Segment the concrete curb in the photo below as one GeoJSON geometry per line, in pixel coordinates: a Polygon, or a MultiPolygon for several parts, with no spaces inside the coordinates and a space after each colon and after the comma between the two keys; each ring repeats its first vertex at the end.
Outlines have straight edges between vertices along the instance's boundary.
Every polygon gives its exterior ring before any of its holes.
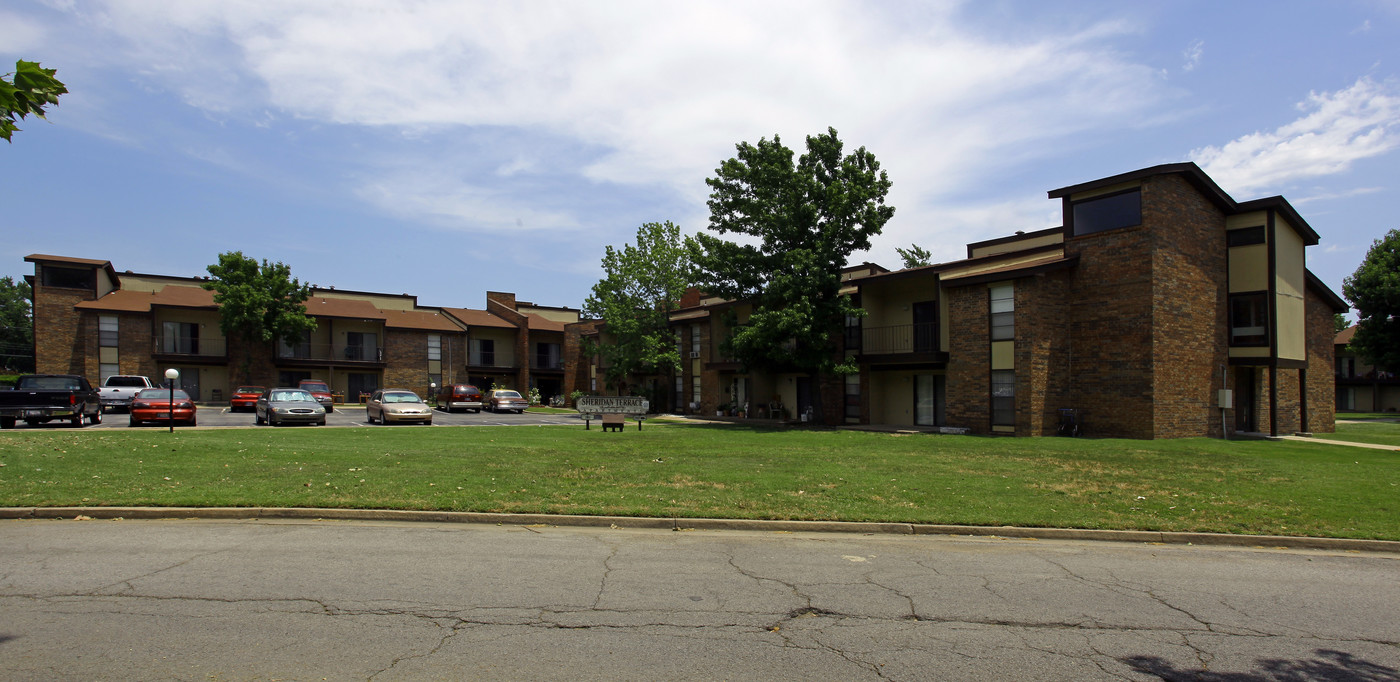
{"type": "Polygon", "coordinates": [[[1118,530],[1072,529],[863,522],[801,521],[692,518],[665,518],[363,509],[306,508],[147,507],[0,507],[0,519],[63,519],[81,516],[96,519],[201,519],[234,520],[274,519],[349,520],[488,524],[530,526],[537,525],[685,530],[709,530],[998,537],[1239,547],[1259,547],[1392,553],[1400,554],[1400,541],[1305,537],[1118,530]]]}

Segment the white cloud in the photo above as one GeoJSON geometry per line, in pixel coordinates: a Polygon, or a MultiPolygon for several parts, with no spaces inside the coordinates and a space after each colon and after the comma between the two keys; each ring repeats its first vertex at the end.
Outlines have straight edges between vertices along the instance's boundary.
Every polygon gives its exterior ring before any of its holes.
{"type": "Polygon", "coordinates": [[[1185,62],[1182,68],[1185,72],[1193,71],[1200,63],[1203,56],[1204,49],[1204,41],[1198,39],[1189,45],[1183,53],[1183,57],[1185,62]]]}
{"type": "MultiPolygon", "coordinates": [[[[31,61],[38,61],[42,64],[44,59],[43,55],[31,54],[45,45],[47,32],[41,23],[13,13],[0,11],[0,53],[12,55],[31,61]]],[[[13,69],[13,64],[0,64],[0,73],[7,73],[13,69]]]]}
{"type": "Polygon", "coordinates": [[[1385,153],[1400,146],[1400,97],[1394,84],[1362,78],[1348,88],[1334,92],[1310,93],[1307,100],[1296,105],[1304,116],[1273,131],[1251,133],[1218,147],[1210,146],[1191,151],[1190,156],[1228,192],[1249,194],[1264,189],[1276,192],[1289,184],[1303,179],[1336,174],[1348,170],[1353,162],[1385,153]]]}
{"type": "Polygon", "coordinates": [[[562,212],[531,207],[492,188],[471,185],[470,181],[427,173],[404,172],[367,181],[361,184],[359,191],[361,198],[378,206],[388,214],[429,221],[445,228],[462,230],[483,229],[499,232],[529,230],[568,231],[580,228],[574,218],[562,212]]]}

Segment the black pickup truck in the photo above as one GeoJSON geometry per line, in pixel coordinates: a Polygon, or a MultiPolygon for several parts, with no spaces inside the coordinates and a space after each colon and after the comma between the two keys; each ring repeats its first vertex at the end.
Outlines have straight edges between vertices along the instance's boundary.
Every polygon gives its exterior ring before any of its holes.
{"type": "Polygon", "coordinates": [[[18,420],[22,420],[32,426],[58,419],[67,419],[73,426],[82,427],[84,416],[93,424],[100,424],[102,411],[98,392],[94,390],[85,377],[74,375],[44,375],[19,375],[12,390],[0,390],[0,428],[8,429],[13,428],[18,420]]]}

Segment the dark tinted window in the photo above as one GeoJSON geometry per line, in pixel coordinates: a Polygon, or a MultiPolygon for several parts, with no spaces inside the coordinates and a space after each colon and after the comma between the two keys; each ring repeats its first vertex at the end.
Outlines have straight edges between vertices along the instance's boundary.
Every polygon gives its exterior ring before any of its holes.
{"type": "Polygon", "coordinates": [[[42,270],[43,285],[53,287],[90,289],[94,288],[94,274],[92,270],[44,266],[42,270]]]}
{"type": "Polygon", "coordinates": [[[1072,209],[1073,234],[1077,236],[1137,225],[1141,224],[1141,191],[1136,189],[1127,192],[1100,197],[1074,203],[1072,209]]]}
{"type": "Polygon", "coordinates": [[[1265,243],[1265,230],[1264,226],[1255,226],[1257,227],[1246,228],[1227,231],[1227,245],[1232,247],[1265,243]]]}

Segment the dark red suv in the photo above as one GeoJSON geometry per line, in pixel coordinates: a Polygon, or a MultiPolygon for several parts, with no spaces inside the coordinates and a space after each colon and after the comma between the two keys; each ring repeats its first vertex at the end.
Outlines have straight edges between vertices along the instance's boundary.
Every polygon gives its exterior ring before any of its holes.
{"type": "Polygon", "coordinates": [[[483,406],[482,393],[476,386],[468,384],[451,384],[441,387],[434,400],[436,407],[452,412],[458,409],[467,409],[479,413],[483,406]]]}
{"type": "Polygon", "coordinates": [[[298,387],[311,393],[323,406],[326,412],[329,413],[333,411],[333,397],[331,391],[326,382],[318,380],[300,380],[298,387]]]}

